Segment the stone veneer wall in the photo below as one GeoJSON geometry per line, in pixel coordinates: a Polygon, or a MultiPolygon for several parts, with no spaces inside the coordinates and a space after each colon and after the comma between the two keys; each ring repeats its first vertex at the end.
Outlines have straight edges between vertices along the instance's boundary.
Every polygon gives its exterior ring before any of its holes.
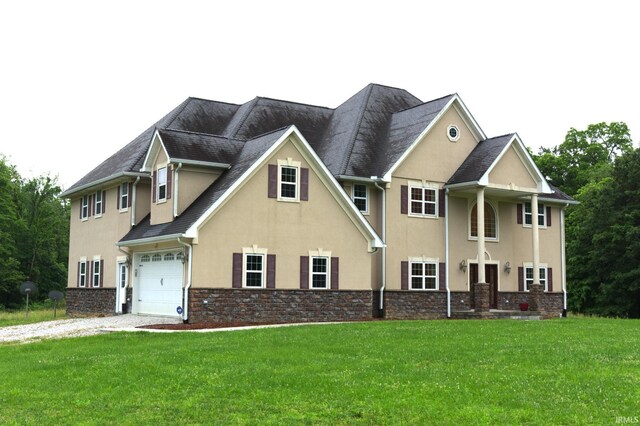
{"type": "Polygon", "coordinates": [[[66,308],[67,316],[98,315],[115,315],[116,288],[66,288],[66,308]]]}
{"type": "Polygon", "coordinates": [[[385,291],[384,317],[388,319],[434,319],[447,317],[447,293],[442,291],[408,291],[385,291]]]}
{"type": "Polygon", "coordinates": [[[291,290],[271,289],[192,289],[189,293],[189,322],[193,323],[202,322],[272,322],[276,323],[326,321],[361,320],[372,318],[374,308],[372,291],[291,290]]]}
{"type": "MultiPolygon", "coordinates": [[[[530,303],[529,298],[529,293],[525,292],[498,292],[498,308],[504,310],[519,310],[519,303],[530,303]]],[[[563,312],[564,300],[563,293],[543,293],[540,302],[540,311],[550,314],[550,316],[557,316],[563,312]]]]}

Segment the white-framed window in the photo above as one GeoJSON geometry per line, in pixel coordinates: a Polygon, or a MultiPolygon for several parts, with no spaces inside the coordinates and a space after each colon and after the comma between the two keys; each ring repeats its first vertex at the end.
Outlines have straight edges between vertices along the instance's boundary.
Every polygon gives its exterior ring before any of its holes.
{"type": "Polygon", "coordinates": [[[264,287],[265,267],[265,255],[258,253],[246,253],[244,256],[244,265],[245,269],[244,274],[244,287],[251,288],[260,288],[264,287]]]}
{"type": "MultiPolygon", "coordinates": [[[[533,284],[533,264],[524,264],[524,289],[528,292],[531,284],[533,284]]],[[[539,267],[540,280],[540,284],[543,284],[544,291],[548,291],[547,280],[547,265],[542,263],[539,267]]]]}
{"type": "Polygon", "coordinates": [[[129,203],[129,184],[130,183],[126,182],[121,184],[120,189],[119,210],[123,211],[128,209],[129,203]]]}
{"type": "Polygon", "coordinates": [[[128,267],[126,263],[118,263],[118,284],[120,288],[126,288],[128,283],[128,267]]]}
{"type": "MultiPolygon", "coordinates": [[[[525,202],[523,212],[523,224],[526,226],[532,226],[532,206],[530,202],[525,202]]],[[[547,223],[546,214],[546,208],[542,203],[538,203],[538,225],[542,227],[546,227],[547,223]]]]}
{"type": "Polygon", "coordinates": [[[101,260],[98,258],[94,258],[93,262],[92,281],[92,286],[95,287],[100,287],[100,281],[102,271],[101,270],[101,260]]]}
{"type": "Polygon", "coordinates": [[[368,201],[369,189],[367,185],[361,184],[352,184],[352,198],[355,205],[362,213],[368,213],[368,208],[369,204],[368,201]]]}
{"type": "Polygon", "coordinates": [[[409,216],[426,217],[437,217],[438,213],[438,188],[434,185],[420,183],[418,184],[409,182],[409,216]]]}
{"type": "Polygon", "coordinates": [[[162,254],[156,253],[151,257],[151,261],[153,262],[157,262],[162,261],[162,254]]]}
{"type": "Polygon", "coordinates": [[[98,190],[95,194],[94,199],[94,211],[96,216],[98,216],[102,215],[103,211],[103,191],[98,190]]]}
{"type": "MultiPolygon", "coordinates": [[[[490,240],[498,240],[498,220],[497,209],[495,209],[491,203],[485,200],[484,207],[484,229],[485,239],[490,240]]],[[[477,208],[477,203],[474,203],[469,214],[469,239],[477,239],[478,235],[477,208]]]]}
{"type": "Polygon", "coordinates": [[[298,187],[298,174],[299,170],[297,167],[285,166],[280,166],[279,180],[280,180],[279,186],[280,198],[293,200],[297,199],[298,187]]]}
{"type": "Polygon", "coordinates": [[[449,125],[447,129],[447,136],[451,142],[455,142],[459,139],[460,135],[460,131],[458,127],[455,125],[449,125]]]}
{"type": "Polygon", "coordinates": [[[315,289],[325,289],[330,288],[330,258],[326,256],[310,256],[310,269],[311,273],[310,276],[310,288],[315,289]]]}
{"type": "Polygon", "coordinates": [[[78,286],[83,288],[86,287],[87,281],[87,263],[86,259],[81,259],[78,268],[79,268],[78,275],[78,286]]]}
{"type": "Polygon", "coordinates": [[[157,201],[165,201],[167,197],[167,167],[162,167],[157,170],[157,201]]]}
{"type": "Polygon", "coordinates": [[[151,257],[150,256],[145,254],[146,255],[141,256],[140,260],[142,263],[146,263],[151,261],[151,257]]]}
{"type": "Polygon", "coordinates": [[[437,260],[421,260],[413,259],[409,261],[409,286],[411,290],[438,290],[438,264],[437,260]]]}
{"type": "Polygon", "coordinates": [[[80,205],[81,212],[80,216],[82,220],[86,220],[88,218],[89,214],[89,197],[88,195],[84,195],[81,199],[81,207],[80,205]]]}

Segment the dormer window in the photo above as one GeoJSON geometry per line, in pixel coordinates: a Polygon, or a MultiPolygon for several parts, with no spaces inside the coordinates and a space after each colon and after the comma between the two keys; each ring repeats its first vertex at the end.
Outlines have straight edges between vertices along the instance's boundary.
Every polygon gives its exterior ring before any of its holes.
{"type": "Polygon", "coordinates": [[[167,198],[167,169],[168,168],[164,167],[157,170],[157,201],[165,201],[167,198]]]}

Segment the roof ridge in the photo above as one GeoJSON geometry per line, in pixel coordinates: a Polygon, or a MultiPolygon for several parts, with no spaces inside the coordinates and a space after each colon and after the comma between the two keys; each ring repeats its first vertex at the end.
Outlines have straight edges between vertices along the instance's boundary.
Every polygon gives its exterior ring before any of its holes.
{"type": "Polygon", "coordinates": [[[444,99],[448,97],[456,96],[458,94],[454,93],[450,94],[424,102],[420,103],[420,104],[402,109],[393,113],[394,114],[406,111],[415,108],[421,107],[434,102],[444,99]]]}
{"type": "Polygon", "coordinates": [[[359,113],[359,118],[353,132],[352,136],[349,141],[351,146],[348,150],[348,154],[343,158],[342,163],[340,169],[341,174],[346,174],[346,169],[348,164],[354,148],[356,139],[364,116],[366,111],[366,107],[372,94],[374,85],[371,83],[367,86],[368,92],[365,100],[362,104],[361,109],[359,113]]]}
{"type": "Polygon", "coordinates": [[[324,106],[322,106],[305,103],[294,101],[285,100],[281,99],[268,97],[259,96],[255,99],[261,100],[263,99],[268,100],[297,105],[306,106],[323,109],[331,110],[332,111],[336,109],[324,106]]]}
{"type": "Polygon", "coordinates": [[[214,103],[230,105],[235,106],[240,106],[240,104],[233,103],[229,102],[215,100],[198,97],[191,97],[191,95],[188,99],[196,100],[214,103]]]}
{"type": "Polygon", "coordinates": [[[241,118],[241,119],[234,129],[233,128],[231,132],[229,132],[230,136],[235,138],[235,135],[239,130],[247,119],[250,114],[250,113],[255,107],[257,103],[259,98],[257,97],[256,97],[242,105],[241,104],[240,108],[245,105],[248,105],[248,109],[244,112],[242,117],[241,118]]]}
{"type": "Polygon", "coordinates": [[[273,133],[279,132],[283,130],[284,130],[296,125],[290,124],[290,125],[286,125],[276,129],[257,135],[251,138],[244,140],[247,141],[247,142],[253,140],[266,136],[273,133]]]}
{"type": "Polygon", "coordinates": [[[183,103],[183,104],[182,108],[178,111],[177,110],[169,123],[167,123],[165,127],[170,127],[180,114],[184,111],[186,107],[193,99],[194,98],[188,97],[183,103]]]}

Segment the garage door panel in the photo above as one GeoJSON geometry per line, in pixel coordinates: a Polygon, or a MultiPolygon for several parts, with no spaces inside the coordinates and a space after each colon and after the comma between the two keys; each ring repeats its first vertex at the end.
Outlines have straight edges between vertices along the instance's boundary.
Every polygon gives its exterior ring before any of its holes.
{"type": "Polygon", "coordinates": [[[143,259],[139,264],[139,274],[137,294],[138,313],[148,314],[178,316],[177,307],[182,305],[183,269],[183,263],[175,256],[160,255],[156,254],[143,259]]]}

